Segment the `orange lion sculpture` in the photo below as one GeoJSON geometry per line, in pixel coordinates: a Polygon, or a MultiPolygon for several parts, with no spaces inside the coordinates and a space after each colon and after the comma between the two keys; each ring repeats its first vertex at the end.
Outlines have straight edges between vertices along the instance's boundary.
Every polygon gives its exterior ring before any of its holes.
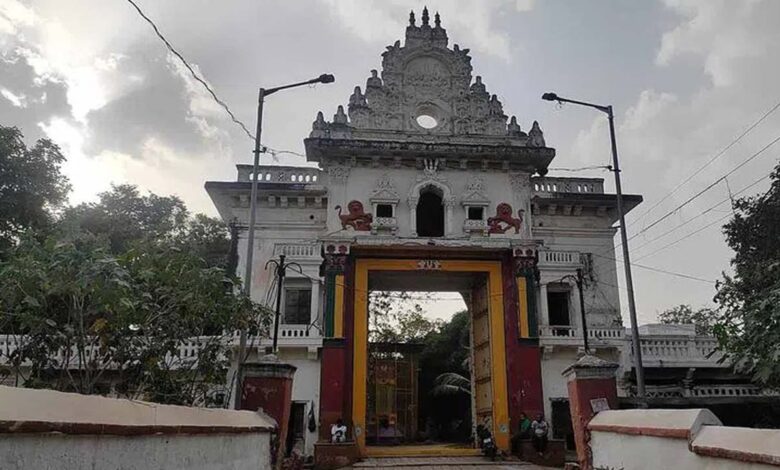
{"type": "Polygon", "coordinates": [[[363,205],[360,201],[352,200],[347,205],[347,209],[348,213],[342,215],[342,208],[339,204],[334,208],[337,210],[343,229],[347,229],[347,227],[351,227],[356,231],[370,231],[373,219],[372,214],[365,213],[363,205]]]}
{"type": "Polygon", "coordinates": [[[488,225],[488,233],[504,234],[510,227],[514,227],[514,233],[518,234],[522,225],[524,210],[520,209],[518,212],[518,218],[513,218],[512,216],[513,208],[507,203],[499,203],[496,209],[496,217],[489,217],[487,221],[488,225]]]}

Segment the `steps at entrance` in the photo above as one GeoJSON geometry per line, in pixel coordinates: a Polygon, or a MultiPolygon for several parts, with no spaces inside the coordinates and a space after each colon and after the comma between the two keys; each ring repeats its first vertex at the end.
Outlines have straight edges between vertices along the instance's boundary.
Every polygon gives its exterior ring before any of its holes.
{"type": "Polygon", "coordinates": [[[471,447],[453,444],[433,444],[431,445],[412,445],[390,446],[367,446],[366,451],[368,456],[377,458],[388,457],[474,457],[480,455],[480,451],[471,447]]]}
{"type": "Polygon", "coordinates": [[[450,470],[465,468],[480,470],[496,469],[525,470],[543,469],[548,467],[540,467],[529,463],[516,460],[492,461],[480,456],[466,456],[460,457],[449,456],[445,457],[392,457],[370,458],[353,464],[352,468],[365,470],[374,469],[415,470],[424,467],[443,468],[450,470]]]}

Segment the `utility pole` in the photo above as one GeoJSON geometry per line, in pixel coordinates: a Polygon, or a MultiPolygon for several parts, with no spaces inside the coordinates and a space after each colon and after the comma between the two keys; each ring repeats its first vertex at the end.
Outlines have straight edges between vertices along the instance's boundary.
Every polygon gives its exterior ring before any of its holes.
{"type": "Polygon", "coordinates": [[[296,267],[298,272],[302,272],[301,266],[297,263],[285,263],[286,256],[284,254],[280,254],[279,261],[273,260],[269,260],[266,264],[266,270],[270,264],[271,265],[275,266],[277,282],[276,303],[274,323],[274,330],[272,342],[272,352],[275,356],[278,351],[278,332],[280,323],[281,303],[282,293],[286,269],[292,266],[296,267]]]}
{"type": "Polygon", "coordinates": [[[583,272],[581,268],[577,268],[577,276],[567,275],[561,278],[561,281],[569,279],[574,281],[577,286],[579,294],[580,314],[580,322],[582,326],[583,342],[583,346],[586,354],[590,353],[589,346],[589,342],[585,307],[583,291],[583,272]]]}
{"type": "Polygon", "coordinates": [[[646,398],[645,381],[637,319],[636,309],[627,233],[625,221],[619,163],[614,125],[614,118],[612,106],[606,106],[564,98],[554,93],[544,93],[542,99],[546,101],[556,101],[560,103],[569,103],[594,108],[608,115],[612,157],[612,169],[615,179],[617,202],[617,210],[619,219],[624,268],[631,325],[633,354],[637,385],[637,394],[640,401],[640,406],[646,407],[646,398]]]}
{"type": "MultiPolygon", "coordinates": [[[[253,166],[250,195],[249,220],[247,239],[247,247],[243,289],[246,296],[251,300],[252,278],[252,266],[253,266],[257,195],[260,153],[264,151],[261,142],[263,111],[265,97],[281,90],[290,88],[319,83],[331,83],[335,81],[334,75],[323,74],[316,78],[309,80],[267,89],[259,88],[258,97],[256,130],[254,138],[254,151],[253,166]]],[[[236,364],[236,390],[234,402],[234,409],[240,409],[240,386],[243,364],[246,359],[247,330],[242,327],[239,338],[239,347],[236,364]]]]}

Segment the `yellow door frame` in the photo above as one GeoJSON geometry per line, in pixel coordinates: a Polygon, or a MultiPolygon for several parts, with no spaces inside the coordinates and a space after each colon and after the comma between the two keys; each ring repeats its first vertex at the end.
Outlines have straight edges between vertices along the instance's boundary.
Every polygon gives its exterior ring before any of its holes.
{"type": "Polygon", "coordinates": [[[366,455],[365,434],[367,395],[368,312],[368,278],[371,271],[423,271],[433,269],[449,272],[467,272],[486,273],[488,277],[491,361],[491,375],[493,399],[493,420],[496,445],[504,451],[510,451],[509,419],[507,389],[503,291],[501,261],[462,260],[442,260],[434,262],[411,259],[382,259],[360,258],[356,260],[355,269],[353,344],[353,373],[352,416],[355,438],[361,454],[366,455]]]}

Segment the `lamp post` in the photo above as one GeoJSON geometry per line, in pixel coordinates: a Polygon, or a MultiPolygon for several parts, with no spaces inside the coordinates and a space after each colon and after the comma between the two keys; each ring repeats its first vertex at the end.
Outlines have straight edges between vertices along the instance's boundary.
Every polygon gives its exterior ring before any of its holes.
{"type": "Polygon", "coordinates": [[[642,361],[632,277],[628,242],[623,205],[620,172],[615,133],[613,109],[611,105],[606,106],[564,98],[554,93],[544,93],[541,98],[546,101],[556,101],[560,103],[569,103],[593,108],[605,113],[608,117],[613,165],[612,171],[614,172],[617,197],[617,208],[619,219],[627,292],[631,325],[632,341],[637,382],[638,397],[643,405],[646,397],[644,373],[642,361]]]}
{"type": "MultiPolygon", "coordinates": [[[[257,121],[253,152],[254,156],[251,186],[247,248],[244,282],[244,292],[247,297],[251,298],[254,237],[256,218],[256,202],[260,154],[263,150],[261,144],[263,109],[265,97],[281,90],[307,85],[321,83],[325,84],[335,82],[335,77],[330,74],[322,74],[317,78],[267,89],[259,88],[257,112],[257,121]]],[[[240,332],[238,357],[236,371],[237,376],[236,385],[240,380],[242,367],[245,360],[247,336],[246,328],[242,328],[240,332]]],[[[240,406],[240,392],[237,385],[234,403],[237,410],[240,406]]]]}

